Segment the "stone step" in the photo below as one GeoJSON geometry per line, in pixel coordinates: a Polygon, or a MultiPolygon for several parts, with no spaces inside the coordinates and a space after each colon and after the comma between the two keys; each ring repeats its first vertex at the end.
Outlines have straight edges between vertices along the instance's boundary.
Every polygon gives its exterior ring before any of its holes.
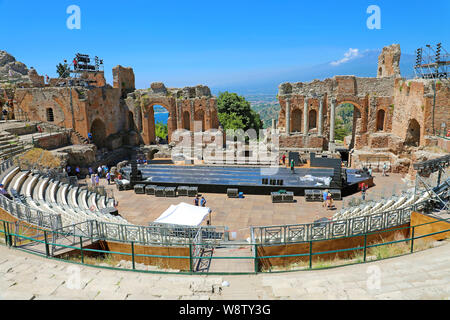
{"type": "Polygon", "coordinates": [[[8,186],[16,174],[17,175],[20,171],[19,167],[16,166],[11,168],[6,172],[1,181],[1,184],[3,184],[5,189],[9,188],[8,187],[8,186]]]}

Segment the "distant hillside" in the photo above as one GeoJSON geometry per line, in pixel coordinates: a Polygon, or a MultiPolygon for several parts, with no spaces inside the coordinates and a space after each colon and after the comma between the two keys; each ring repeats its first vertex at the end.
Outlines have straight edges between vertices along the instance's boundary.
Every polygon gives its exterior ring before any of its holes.
{"type": "MultiPolygon", "coordinates": [[[[278,86],[284,82],[308,82],[316,79],[323,80],[338,75],[353,75],[361,77],[376,77],[377,71],[378,57],[382,50],[368,50],[360,53],[357,57],[352,58],[345,62],[334,64],[331,61],[326,63],[309,67],[293,67],[287,71],[280,71],[279,73],[264,77],[259,76],[252,78],[250,75],[245,82],[240,82],[222,87],[210,87],[214,93],[221,91],[235,92],[239,94],[246,95],[271,94],[276,95],[278,91],[278,86]]],[[[415,63],[415,55],[403,53],[400,60],[400,68],[402,76],[406,78],[412,78],[414,75],[413,66],[415,63]]]]}

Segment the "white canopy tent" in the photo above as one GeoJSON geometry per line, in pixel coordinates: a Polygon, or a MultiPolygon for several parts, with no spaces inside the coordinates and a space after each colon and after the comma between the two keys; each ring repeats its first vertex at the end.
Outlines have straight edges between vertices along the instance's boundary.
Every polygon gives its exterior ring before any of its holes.
{"type": "Polygon", "coordinates": [[[211,212],[210,208],[204,207],[200,207],[192,205],[183,202],[177,205],[171,205],[166,211],[161,214],[159,218],[154,221],[156,223],[162,223],[179,225],[190,226],[199,226],[202,222],[205,216],[211,212]]]}

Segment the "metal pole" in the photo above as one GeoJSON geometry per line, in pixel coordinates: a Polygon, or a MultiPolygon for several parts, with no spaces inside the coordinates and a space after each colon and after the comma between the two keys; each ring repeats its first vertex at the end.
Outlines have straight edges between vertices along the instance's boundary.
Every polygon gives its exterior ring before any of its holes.
{"type": "Polygon", "coordinates": [[[258,261],[257,246],[258,245],[254,244],[254,261],[255,273],[258,273],[259,269],[258,261]]]}
{"type": "Polygon", "coordinates": [[[135,269],[135,261],[134,246],[134,242],[131,242],[132,256],[132,267],[134,271],[135,269]]]}
{"type": "Polygon", "coordinates": [[[189,243],[189,268],[190,272],[193,272],[193,265],[192,250],[192,245],[193,244],[189,243]]]}
{"type": "Polygon", "coordinates": [[[3,226],[5,241],[6,244],[8,244],[8,239],[6,225],[5,221],[3,221],[3,226]]]}
{"type": "Polygon", "coordinates": [[[45,245],[46,257],[48,258],[50,254],[49,253],[49,248],[47,238],[47,233],[44,229],[44,241],[45,245]]]}
{"type": "Polygon", "coordinates": [[[412,227],[411,243],[411,253],[413,253],[414,247],[414,240],[415,226],[412,227]]]}
{"type": "Polygon", "coordinates": [[[367,247],[367,234],[364,234],[364,262],[366,262],[366,253],[367,249],[366,251],[367,247]]]}
{"type": "Polygon", "coordinates": [[[312,241],[310,241],[309,244],[309,268],[312,269],[312,241]]]}
{"type": "Polygon", "coordinates": [[[82,236],[79,237],[80,241],[80,249],[81,261],[83,265],[84,263],[84,258],[83,247],[83,243],[82,236]]]}

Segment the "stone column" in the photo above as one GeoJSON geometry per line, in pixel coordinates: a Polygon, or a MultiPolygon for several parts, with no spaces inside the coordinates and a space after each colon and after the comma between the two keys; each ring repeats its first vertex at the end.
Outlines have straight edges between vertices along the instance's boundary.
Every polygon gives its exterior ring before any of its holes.
{"type": "Polygon", "coordinates": [[[330,118],[330,142],[334,142],[335,121],[335,115],[336,99],[332,99],[331,101],[330,118]]]}
{"type": "Polygon", "coordinates": [[[318,124],[318,135],[321,136],[322,136],[323,132],[323,99],[322,96],[319,100],[319,107],[318,124]]]}
{"type": "Polygon", "coordinates": [[[195,109],[194,105],[195,101],[193,100],[194,99],[190,100],[190,131],[194,132],[195,113],[195,109]]]}
{"type": "Polygon", "coordinates": [[[309,128],[309,121],[308,106],[309,98],[305,97],[304,100],[304,110],[303,114],[304,118],[303,125],[303,132],[306,136],[308,134],[309,128]]]}
{"type": "Polygon", "coordinates": [[[182,102],[175,98],[176,115],[177,123],[177,129],[182,129],[182,117],[181,106],[182,102]]]}
{"type": "Polygon", "coordinates": [[[286,100],[286,110],[285,108],[286,116],[286,134],[289,135],[290,135],[290,102],[288,97],[286,100]]]}

